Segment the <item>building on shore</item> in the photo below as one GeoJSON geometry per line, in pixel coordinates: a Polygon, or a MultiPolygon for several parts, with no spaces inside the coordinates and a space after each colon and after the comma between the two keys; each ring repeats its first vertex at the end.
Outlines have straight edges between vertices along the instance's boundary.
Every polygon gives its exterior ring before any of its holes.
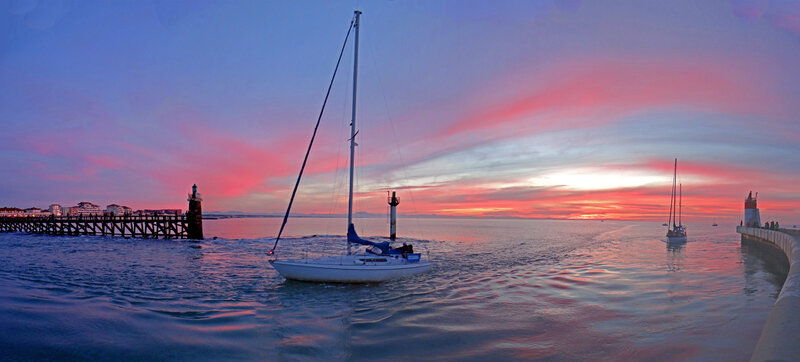
{"type": "Polygon", "coordinates": [[[104,215],[115,216],[128,216],[132,215],[141,216],[158,216],[162,215],[179,216],[184,215],[184,210],[180,209],[154,209],[134,210],[127,206],[116,204],[107,205],[105,209],[93,203],[84,201],[75,206],[69,207],[64,207],[58,204],[51,204],[48,209],[42,209],[35,207],[24,209],[13,207],[0,207],[0,217],[23,217],[46,216],[100,216],[104,215]]]}
{"type": "Polygon", "coordinates": [[[122,205],[115,204],[111,204],[106,206],[106,214],[114,216],[116,216],[131,215],[133,210],[129,207],[122,205]]]}
{"type": "Polygon", "coordinates": [[[102,215],[103,213],[98,205],[94,204],[90,202],[81,202],[76,206],[67,208],[67,214],[70,216],[81,216],[98,215],[102,215]]]}
{"type": "Polygon", "coordinates": [[[57,204],[51,204],[48,209],[51,215],[56,216],[62,216],[63,214],[63,209],[61,205],[57,204]]]}
{"type": "Polygon", "coordinates": [[[14,207],[0,207],[0,217],[10,217],[25,216],[25,211],[21,209],[14,207]]]}
{"type": "Polygon", "coordinates": [[[34,217],[45,216],[50,216],[50,214],[49,210],[44,210],[36,207],[32,207],[30,208],[24,209],[25,214],[24,216],[34,217]]]}
{"type": "Polygon", "coordinates": [[[143,210],[137,210],[136,214],[141,215],[179,215],[177,216],[183,215],[183,210],[179,209],[145,209],[143,210]]]}

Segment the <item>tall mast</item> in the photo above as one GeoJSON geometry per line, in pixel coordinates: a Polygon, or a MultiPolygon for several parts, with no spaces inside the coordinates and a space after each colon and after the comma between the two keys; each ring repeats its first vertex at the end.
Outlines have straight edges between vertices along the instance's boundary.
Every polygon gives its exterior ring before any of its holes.
{"type": "Polygon", "coordinates": [[[682,184],[680,184],[679,187],[679,226],[682,226],[682,217],[681,219],[682,213],[682,184]]]}
{"type": "MultiPolygon", "coordinates": [[[[359,33],[360,27],[360,17],[361,11],[355,9],[354,13],[355,19],[354,23],[355,33],[354,56],[353,86],[351,127],[350,148],[349,190],[348,213],[348,230],[352,223],[354,170],[354,165],[356,126],[356,114],[357,82],[358,58],[359,33]]],[[[348,248],[348,255],[351,255],[351,245],[348,237],[347,250],[348,248]]]]}

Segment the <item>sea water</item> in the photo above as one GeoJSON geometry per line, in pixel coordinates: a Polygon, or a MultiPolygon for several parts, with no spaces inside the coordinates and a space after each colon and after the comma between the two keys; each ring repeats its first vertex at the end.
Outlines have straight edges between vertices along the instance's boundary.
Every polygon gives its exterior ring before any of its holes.
{"type": "MultiPolygon", "coordinates": [[[[415,251],[437,263],[431,272],[396,281],[361,286],[286,281],[270,267],[268,253],[281,219],[271,218],[205,220],[205,241],[148,240],[113,237],[61,237],[12,233],[0,234],[0,359],[319,360],[748,360],[785,277],[779,254],[742,244],[732,225],[688,224],[689,242],[676,245],[665,243],[665,227],[649,222],[486,219],[402,218],[398,221],[399,242],[413,243],[415,251]]],[[[344,220],[336,218],[292,218],[276,251],[279,258],[316,256],[346,252],[344,220]]],[[[357,220],[359,235],[384,238],[389,226],[382,217],[357,220]]]]}

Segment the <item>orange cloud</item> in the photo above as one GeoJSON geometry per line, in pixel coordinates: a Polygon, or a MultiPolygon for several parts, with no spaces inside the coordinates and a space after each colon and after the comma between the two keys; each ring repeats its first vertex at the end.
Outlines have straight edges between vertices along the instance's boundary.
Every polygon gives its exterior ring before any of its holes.
{"type": "MultiPolygon", "coordinates": [[[[604,172],[636,170],[664,174],[664,183],[636,187],[595,190],[576,190],[558,186],[541,187],[529,186],[520,186],[497,188],[470,179],[417,188],[409,187],[400,190],[399,194],[406,200],[402,213],[432,214],[458,216],[511,217],[571,219],[665,220],[668,210],[672,163],[669,159],[625,165],[609,165],[604,172]]],[[[732,222],[740,220],[743,209],[743,200],[751,187],[761,191],[762,198],[761,207],[772,218],[791,218],[797,215],[799,200],[793,194],[794,183],[790,174],[777,174],[744,166],[681,161],[681,173],[687,179],[700,180],[692,184],[683,184],[683,221],[692,221],[707,219],[732,222]]],[[[360,194],[361,204],[367,206],[366,212],[385,213],[385,193],[377,190],[373,192],[360,194]]]]}

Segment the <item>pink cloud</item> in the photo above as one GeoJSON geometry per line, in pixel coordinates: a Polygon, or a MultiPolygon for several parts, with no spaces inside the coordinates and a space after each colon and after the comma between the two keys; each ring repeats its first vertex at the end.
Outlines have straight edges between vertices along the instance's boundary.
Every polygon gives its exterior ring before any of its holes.
{"type": "Polygon", "coordinates": [[[731,0],[731,6],[735,15],[741,18],[752,20],[760,18],[769,8],[769,0],[731,0]]]}
{"type": "MultiPolygon", "coordinates": [[[[208,207],[225,204],[234,199],[255,193],[274,194],[288,193],[286,179],[294,180],[299,169],[311,132],[297,132],[287,131],[264,136],[263,141],[257,144],[211,123],[208,116],[192,110],[183,109],[167,115],[173,124],[171,132],[180,136],[177,143],[166,148],[168,160],[142,172],[156,179],[173,192],[184,192],[188,185],[196,183],[204,194],[210,196],[208,207]]],[[[305,177],[332,171],[345,165],[326,149],[324,142],[315,142],[315,150],[305,173],[305,177]]],[[[125,148],[146,156],[151,157],[153,152],[134,145],[126,145],[125,148]]]]}
{"type": "MultiPolygon", "coordinates": [[[[720,61],[705,59],[682,60],[659,57],[654,59],[616,60],[583,60],[575,62],[563,62],[558,65],[539,71],[537,79],[523,80],[525,74],[513,74],[507,77],[509,83],[498,87],[516,88],[523,82],[542,85],[523,89],[512,95],[469,110],[467,114],[442,132],[438,137],[451,137],[459,134],[507,127],[509,134],[515,134],[546,130],[588,126],[612,122],[619,117],[644,110],[676,108],[739,114],[743,113],[774,114],[775,102],[760,86],[742,77],[737,69],[746,69],[750,64],[731,65],[732,61],[720,61]]],[[[487,87],[485,95],[491,94],[493,88],[487,87]]],[[[477,104],[487,103],[479,98],[477,104]]]]}
{"type": "Polygon", "coordinates": [[[90,155],[85,157],[90,165],[100,167],[117,170],[123,169],[122,163],[117,159],[113,158],[109,156],[99,155],[90,155]]]}
{"type": "Polygon", "coordinates": [[[731,5],[734,15],[740,18],[750,20],[764,20],[773,26],[790,32],[796,35],[800,35],[800,2],[789,0],[732,0],[731,5]]]}

